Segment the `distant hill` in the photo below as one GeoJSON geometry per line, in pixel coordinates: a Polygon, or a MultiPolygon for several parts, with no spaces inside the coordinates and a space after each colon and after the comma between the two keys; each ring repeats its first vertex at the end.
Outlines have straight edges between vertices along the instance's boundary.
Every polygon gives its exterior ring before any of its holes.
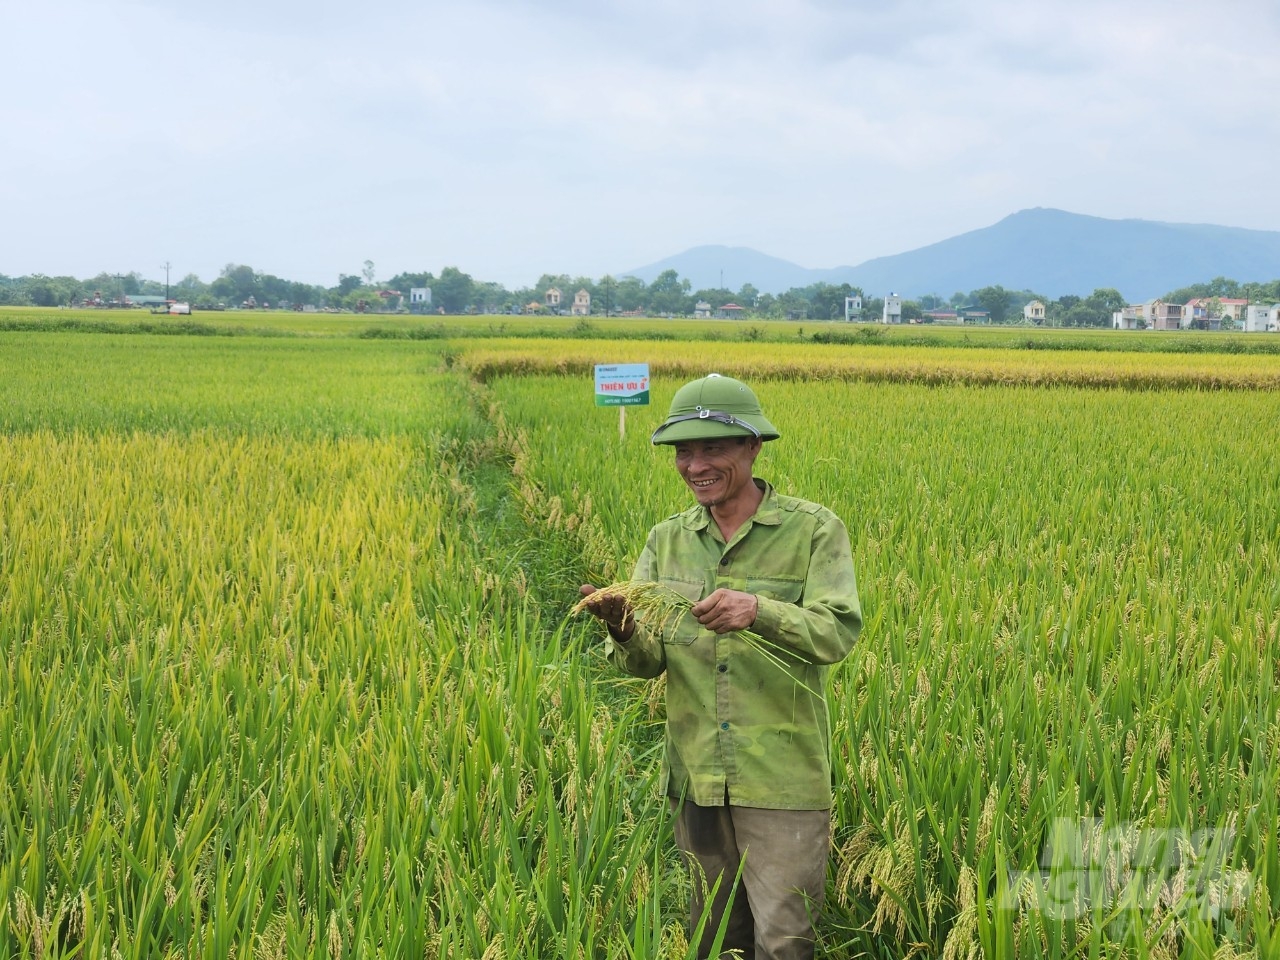
{"type": "Polygon", "coordinates": [[[650,281],[664,269],[673,268],[697,288],[720,286],[721,269],[725,287],[736,290],[749,281],[762,291],[775,292],[820,281],[858,285],[869,295],[878,296],[891,291],[911,298],[932,292],[944,296],[997,283],[1009,289],[1028,289],[1053,299],[1067,293],[1085,295],[1100,287],[1115,287],[1131,302],[1149,299],[1180,287],[1222,276],[1242,281],[1268,281],[1280,278],[1280,232],[1138,220],[1113,220],[1042,208],[1018,211],[993,225],[897,255],[876,258],[852,267],[809,269],[742,247],[703,246],[623,274],[650,281]]]}
{"type": "Polygon", "coordinates": [[[778,293],[794,287],[801,287],[823,280],[829,271],[804,268],[785,260],[767,255],[746,247],[714,245],[704,245],[640,268],[620,272],[618,276],[635,276],[649,283],[666,269],[675,269],[682,278],[689,279],[694,290],[723,288],[736,291],[749,282],[762,292],[778,293]]]}

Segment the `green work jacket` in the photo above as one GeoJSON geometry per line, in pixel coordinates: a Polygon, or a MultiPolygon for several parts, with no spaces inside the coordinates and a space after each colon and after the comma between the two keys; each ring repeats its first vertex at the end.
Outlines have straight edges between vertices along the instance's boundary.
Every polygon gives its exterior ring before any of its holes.
{"type": "Polygon", "coordinates": [[[826,809],[831,806],[830,730],[825,693],[826,668],[847,656],[858,637],[862,621],[848,535],[842,520],[820,505],[779,494],[760,480],[765,495],[756,512],[726,544],[708,509],[699,504],[654,526],[633,571],[633,581],[659,581],[695,603],[720,587],[756,594],[759,609],[752,631],[766,639],[783,667],[756,650],[738,633],[718,635],[701,627],[690,614],[663,625],[638,623],[629,642],[612,642],[610,656],[619,668],[640,678],[666,674],[667,724],[662,790],[670,796],[684,796],[701,806],[732,805],[795,810],[826,809]]]}

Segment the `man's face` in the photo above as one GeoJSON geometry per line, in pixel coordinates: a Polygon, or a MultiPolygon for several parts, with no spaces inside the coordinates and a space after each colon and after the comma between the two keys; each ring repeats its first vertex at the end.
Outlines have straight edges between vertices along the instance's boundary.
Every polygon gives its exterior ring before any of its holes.
{"type": "Polygon", "coordinates": [[[752,482],[752,466],[761,446],[761,439],[754,438],[730,438],[686,441],[675,444],[675,462],[677,470],[700,504],[707,507],[717,507],[727,505],[749,492],[752,482]]]}

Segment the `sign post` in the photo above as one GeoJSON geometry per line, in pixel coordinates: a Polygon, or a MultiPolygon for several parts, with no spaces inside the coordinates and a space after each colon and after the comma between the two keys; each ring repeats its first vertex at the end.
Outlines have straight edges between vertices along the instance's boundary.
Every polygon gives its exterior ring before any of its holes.
{"type": "Polygon", "coordinates": [[[617,406],[619,410],[619,429],[620,439],[625,439],[625,410],[628,405],[649,405],[649,373],[648,364],[619,364],[611,365],[597,364],[595,368],[595,401],[597,406],[617,406]]]}

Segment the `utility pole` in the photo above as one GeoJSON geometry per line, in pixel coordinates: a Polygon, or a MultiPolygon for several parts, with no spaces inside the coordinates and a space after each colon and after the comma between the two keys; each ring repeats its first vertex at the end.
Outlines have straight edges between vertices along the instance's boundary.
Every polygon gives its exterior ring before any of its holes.
{"type": "Polygon", "coordinates": [[[169,282],[171,265],[169,261],[167,261],[162,265],[166,276],[165,287],[165,298],[168,302],[170,295],[170,284],[169,282]]]}
{"type": "Polygon", "coordinates": [[[118,282],[119,297],[118,304],[121,309],[125,306],[125,297],[123,281],[125,275],[117,274],[113,276],[118,282]]]}

